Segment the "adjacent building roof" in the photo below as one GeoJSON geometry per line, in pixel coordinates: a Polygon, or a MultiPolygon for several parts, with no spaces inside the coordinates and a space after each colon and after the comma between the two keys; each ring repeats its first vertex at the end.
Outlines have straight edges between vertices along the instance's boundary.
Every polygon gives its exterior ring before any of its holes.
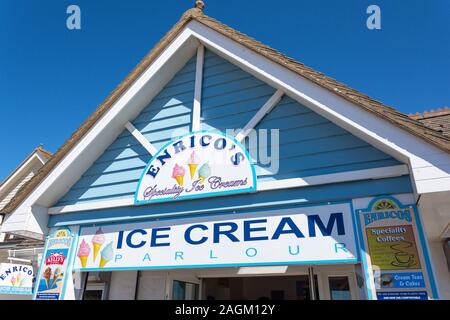
{"type": "Polygon", "coordinates": [[[434,110],[429,111],[425,111],[421,113],[418,112],[414,114],[409,115],[411,119],[417,120],[426,126],[432,129],[441,133],[446,136],[450,136],[450,107],[445,107],[434,110]]]}
{"type": "Polygon", "coordinates": [[[220,22],[203,14],[203,1],[196,1],[196,7],[186,11],[174,26],[143,59],[106,99],[102,103],[95,111],[69,138],[33,179],[28,182],[17,196],[3,209],[3,213],[11,213],[25,198],[51,171],[75,145],[112,106],[120,97],[139,77],[147,68],[183,29],[188,23],[194,20],[220,33],[266,58],[287,68],[301,76],[336,94],[370,112],[392,123],[414,135],[423,139],[441,149],[450,153],[450,138],[412,118],[337,81],[300,63],[240,32],[235,30],[220,22]]]}

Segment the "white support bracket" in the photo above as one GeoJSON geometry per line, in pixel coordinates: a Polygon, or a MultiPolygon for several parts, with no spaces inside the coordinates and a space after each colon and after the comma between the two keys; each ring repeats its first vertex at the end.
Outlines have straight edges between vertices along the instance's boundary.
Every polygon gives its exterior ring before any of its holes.
{"type": "Polygon", "coordinates": [[[200,120],[201,108],[202,85],[203,75],[204,53],[204,46],[200,44],[197,50],[196,71],[195,82],[194,97],[192,115],[192,121],[191,130],[192,132],[199,131],[201,124],[200,120]]]}
{"type": "Polygon", "coordinates": [[[245,138],[256,125],[263,119],[265,115],[269,113],[273,108],[281,99],[284,94],[282,90],[277,90],[268,100],[258,111],[253,117],[245,126],[235,137],[238,142],[242,142],[245,138]]]}
{"type": "Polygon", "coordinates": [[[145,138],[139,130],[137,130],[131,122],[127,122],[125,126],[126,128],[150,154],[152,156],[153,156],[157,153],[157,149],[145,138]]]}

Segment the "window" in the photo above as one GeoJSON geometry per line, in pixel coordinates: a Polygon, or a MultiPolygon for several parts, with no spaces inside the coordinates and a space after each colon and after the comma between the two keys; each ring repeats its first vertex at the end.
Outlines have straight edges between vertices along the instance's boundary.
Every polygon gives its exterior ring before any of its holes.
{"type": "Polygon", "coordinates": [[[351,300],[351,295],[349,283],[349,280],[347,276],[338,276],[334,277],[329,277],[329,281],[330,295],[331,300],[351,300]]]}
{"type": "Polygon", "coordinates": [[[175,300],[196,300],[198,299],[199,291],[199,285],[197,284],[174,280],[173,283],[172,299],[175,300]]]}

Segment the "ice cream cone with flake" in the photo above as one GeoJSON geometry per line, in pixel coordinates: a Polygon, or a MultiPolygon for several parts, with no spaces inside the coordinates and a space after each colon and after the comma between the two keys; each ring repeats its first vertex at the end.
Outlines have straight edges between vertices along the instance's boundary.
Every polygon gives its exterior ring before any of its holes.
{"type": "Polygon", "coordinates": [[[198,166],[200,161],[198,157],[196,156],[195,151],[193,151],[190,156],[188,162],[189,169],[190,171],[190,175],[191,179],[193,179],[198,166]]]}
{"type": "Polygon", "coordinates": [[[61,268],[59,267],[58,266],[55,270],[51,283],[51,288],[55,284],[61,273],[61,268]]]}
{"type": "Polygon", "coordinates": [[[199,170],[198,173],[200,179],[199,184],[203,184],[205,179],[209,177],[211,174],[211,169],[208,163],[206,163],[202,165],[199,170]]]}
{"type": "Polygon", "coordinates": [[[50,280],[52,272],[51,268],[49,267],[47,267],[44,272],[43,274],[43,278],[45,279],[46,284],[46,288],[48,289],[52,288],[50,286],[50,280]]]}
{"type": "Polygon", "coordinates": [[[93,260],[96,261],[96,259],[101,248],[105,241],[105,237],[101,227],[96,231],[96,233],[92,240],[93,248],[93,260]]]}
{"type": "Polygon", "coordinates": [[[80,245],[77,255],[80,260],[80,261],[82,268],[85,268],[87,263],[87,260],[89,256],[91,250],[88,244],[84,239],[83,239],[80,245]]]}
{"type": "Polygon", "coordinates": [[[177,182],[179,186],[183,186],[184,181],[185,169],[177,164],[176,163],[173,169],[172,178],[176,179],[177,182]]]}
{"type": "Polygon", "coordinates": [[[101,268],[105,267],[106,264],[113,259],[113,255],[112,242],[111,242],[107,244],[107,245],[101,252],[101,258],[99,263],[99,267],[101,268]]]}

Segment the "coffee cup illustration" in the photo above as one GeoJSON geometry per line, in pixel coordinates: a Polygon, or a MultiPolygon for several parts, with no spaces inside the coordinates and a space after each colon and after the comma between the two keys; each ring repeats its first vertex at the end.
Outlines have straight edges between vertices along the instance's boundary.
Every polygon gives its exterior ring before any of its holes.
{"type": "Polygon", "coordinates": [[[396,259],[398,263],[403,264],[409,264],[411,261],[413,257],[413,255],[406,252],[398,252],[396,253],[395,254],[395,259],[396,259]]]}

